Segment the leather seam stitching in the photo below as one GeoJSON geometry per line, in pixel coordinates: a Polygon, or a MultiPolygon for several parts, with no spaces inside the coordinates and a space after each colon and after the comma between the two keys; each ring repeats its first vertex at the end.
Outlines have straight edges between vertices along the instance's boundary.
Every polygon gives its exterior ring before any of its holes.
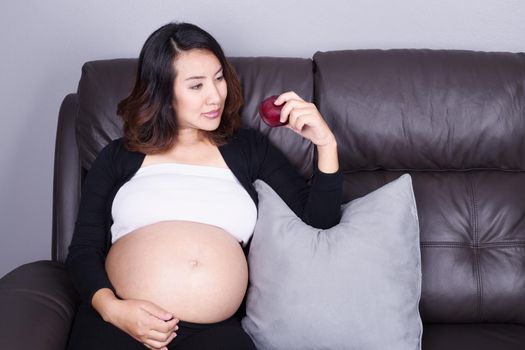
{"type": "Polygon", "coordinates": [[[485,243],[475,244],[464,243],[446,242],[423,242],[419,245],[424,248],[438,247],[441,248],[461,248],[478,249],[501,248],[512,248],[521,247],[525,246],[525,242],[510,242],[512,243],[502,242],[485,243]]]}
{"type": "Polygon", "coordinates": [[[477,288],[477,308],[476,312],[479,320],[482,320],[483,300],[483,292],[481,271],[480,262],[480,252],[478,248],[479,246],[479,234],[478,230],[477,203],[475,193],[475,189],[473,181],[468,179],[470,174],[466,174],[468,187],[469,192],[471,201],[471,219],[473,234],[474,245],[473,247],[475,276],[476,280],[477,288]]]}

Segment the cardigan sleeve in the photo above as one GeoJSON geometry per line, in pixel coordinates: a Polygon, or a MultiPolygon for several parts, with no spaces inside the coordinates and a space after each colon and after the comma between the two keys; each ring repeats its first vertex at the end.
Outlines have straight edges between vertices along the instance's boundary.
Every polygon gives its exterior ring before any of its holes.
{"type": "Polygon", "coordinates": [[[73,283],[83,300],[90,303],[95,292],[102,288],[109,288],[114,291],[105,270],[105,258],[107,254],[107,236],[108,232],[107,209],[108,199],[114,189],[117,180],[116,173],[112,159],[113,149],[116,143],[112,142],[104,148],[97,157],[87,175],[83,184],[79,209],[74,232],[66,261],[66,268],[71,278],[73,283]]]}
{"type": "Polygon", "coordinates": [[[334,173],[323,173],[314,166],[313,175],[310,183],[303,179],[285,157],[280,150],[275,147],[267,137],[258,132],[255,136],[256,144],[256,177],[264,181],[274,189],[285,202],[303,221],[312,226],[323,229],[329,228],[337,224],[340,219],[340,208],[342,201],[342,193],[343,177],[340,170],[334,173]]]}

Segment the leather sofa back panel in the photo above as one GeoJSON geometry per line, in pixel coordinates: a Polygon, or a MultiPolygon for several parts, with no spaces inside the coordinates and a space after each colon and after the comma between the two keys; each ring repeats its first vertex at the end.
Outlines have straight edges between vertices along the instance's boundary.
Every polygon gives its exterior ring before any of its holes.
{"type": "Polygon", "coordinates": [[[312,173],[313,147],[310,142],[286,128],[269,128],[261,119],[258,112],[260,102],[265,98],[272,95],[278,95],[287,91],[294,91],[306,101],[312,101],[314,88],[313,73],[313,63],[311,59],[293,58],[258,57],[229,58],[236,71],[241,82],[245,103],[241,112],[242,123],[246,126],[257,129],[268,136],[273,143],[283,151],[290,161],[304,177],[309,177],[312,173]]]}
{"type": "Polygon", "coordinates": [[[116,115],[118,103],[130,93],[135,79],[137,64],[137,59],[114,59],[88,62],[83,65],[81,78],[78,86],[79,110],[77,119],[76,132],[81,164],[83,168],[88,169],[102,148],[112,140],[122,136],[122,119],[116,115]]]}
{"type": "MultiPolygon", "coordinates": [[[[421,233],[422,276],[423,280],[420,306],[423,322],[514,322],[525,323],[525,276],[522,271],[525,266],[525,182],[525,172],[485,171],[457,171],[451,172],[411,171],[416,199],[421,233]]],[[[399,177],[404,172],[380,171],[346,172],[345,177],[344,197],[345,201],[360,197],[399,177]]]]}
{"type": "Polygon", "coordinates": [[[525,169],[525,53],[488,53],[465,51],[401,50],[355,50],[351,51],[318,52],[313,56],[316,67],[315,80],[315,100],[321,112],[335,131],[341,149],[341,162],[343,170],[376,169],[469,169],[486,168],[509,169],[525,169]]]}
{"type": "MultiPolygon", "coordinates": [[[[238,73],[243,90],[245,104],[241,111],[242,125],[262,130],[282,150],[305,177],[310,176],[313,154],[313,148],[311,144],[288,129],[280,128],[270,128],[259,119],[258,112],[259,102],[268,96],[290,90],[294,90],[307,101],[311,101],[313,96],[313,60],[297,58],[231,58],[230,61],[238,73]]],[[[88,62],[84,64],[78,89],[79,101],[79,111],[77,125],[77,138],[82,166],[88,170],[98,153],[109,141],[122,136],[122,121],[116,113],[118,103],[130,93],[134,83],[137,66],[137,59],[114,59],[88,62]]]]}

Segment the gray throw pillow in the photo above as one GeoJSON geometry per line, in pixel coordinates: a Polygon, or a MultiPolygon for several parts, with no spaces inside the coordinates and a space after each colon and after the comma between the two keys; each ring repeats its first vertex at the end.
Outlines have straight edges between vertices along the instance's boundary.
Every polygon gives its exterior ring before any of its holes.
{"type": "Polygon", "coordinates": [[[255,183],[259,198],[258,218],[249,254],[250,284],[247,297],[247,313],[241,324],[254,341],[258,349],[302,349],[414,350],[421,348],[422,325],[418,307],[421,291],[421,265],[417,211],[410,176],[406,174],[371,193],[342,206],[342,219],[338,225],[326,230],[316,229],[302,222],[270,187],[260,180],[255,183]]]}

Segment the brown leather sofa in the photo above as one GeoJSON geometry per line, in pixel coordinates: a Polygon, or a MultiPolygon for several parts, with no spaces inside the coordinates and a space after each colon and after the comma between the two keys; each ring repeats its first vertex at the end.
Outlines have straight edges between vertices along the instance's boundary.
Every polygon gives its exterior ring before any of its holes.
{"type": "MultiPolygon", "coordinates": [[[[246,99],[242,114],[244,124],[262,130],[283,150],[304,176],[309,176],[313,157],[313,147],[284,129],[269,129],[257,117],[257,104],[266,96],[293,89],[305,99],[314,101],[338,138],[341,163],[345,176],[345,201],[362,196],[407,172],[412,175],[420,219],[423,287],[419,310],[424,323],[423,346],[425,350],[462,349],[525,350],[525,54],[419,50],[357,50],[315,53],[313,59],[260,57],[231,59],[240,76],[246,99]]],[[[115,114],[116,104],[128,93],[134,77],[136,59],[118,59],[89,62],[84,65],[77,93],[66,96],[60,110],[56,142],[53,211],[52,261],[39,261],[21,266],[0,279],[0,349],[64,349],[78,298],[64,270],[63,264],[72,234],[80,195],[82,179],[99,150],[112,139],[120,136],[120,122],[115,114]]]]}

